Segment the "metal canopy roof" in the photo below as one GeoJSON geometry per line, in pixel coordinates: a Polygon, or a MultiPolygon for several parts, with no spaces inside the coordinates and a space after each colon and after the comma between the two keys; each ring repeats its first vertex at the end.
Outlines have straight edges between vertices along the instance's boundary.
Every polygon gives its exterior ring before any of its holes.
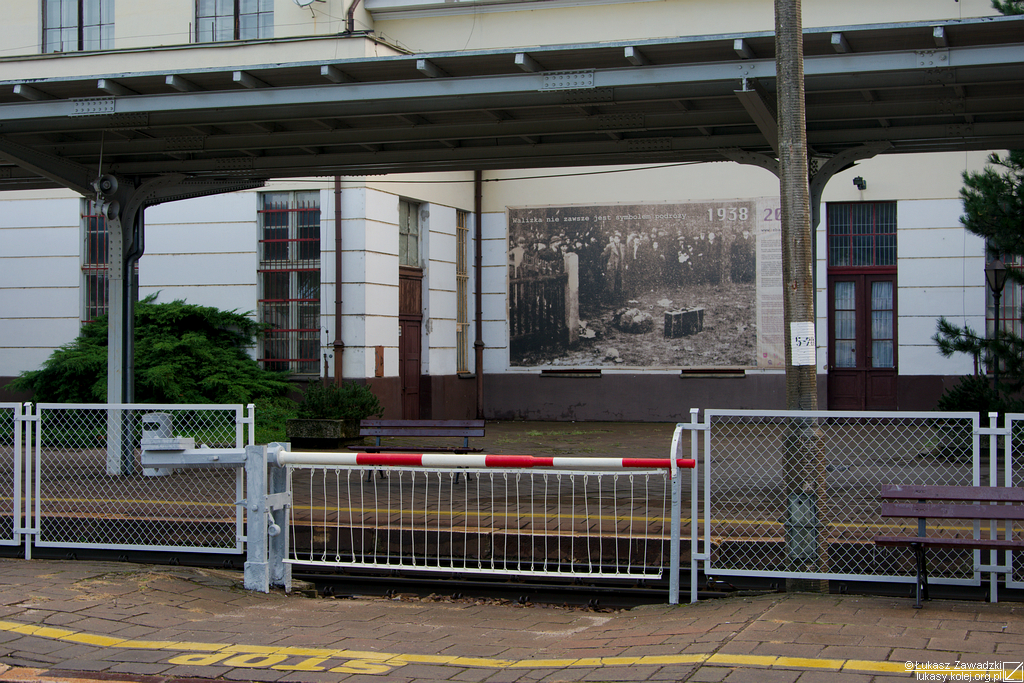
{"type": "MultiPolygon", "coordinates": [[[[66,185],[83,192],[98,170],[142,181],[170,173],[202,179],[262,180],[271,178],[432,171],[723,160],[740,154],[774,156],[774,35],[766,32],[640,41],[407,55],[247,67],[244,71],[220,69],[113,74],[0,83],[0,190],[66,185]]],[[[805,31],[805,71],[808,135],[812,156],[827,158],[867,145],[891,153],[1024,148],[1024,20],[1023,16],[922,23],[854,26],[805,31]]]]}

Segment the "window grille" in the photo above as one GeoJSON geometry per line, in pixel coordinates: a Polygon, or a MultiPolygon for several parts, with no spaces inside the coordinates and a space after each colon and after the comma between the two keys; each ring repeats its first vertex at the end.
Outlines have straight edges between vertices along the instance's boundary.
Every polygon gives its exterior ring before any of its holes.
{"type": "Polygon", "coordinates": [[[114,48],[114,0],[43,0],[43,53],[51,53],[109,49],[114,48]]]}
{"type": "Polygon", "coordinates": [[[468,212],[459,210],[456,215],[456,276],[457,298],[456,342],[457,348],[457,373],[469,373],[469,349],[468,336],[469,332],[468,309],[468,286],[469,280],[467,248],[469,243],[467,221],[468,212]]]}
{"type": "Polygon", "coordinates": [[[320,295],[320,216],[319,193],[315,192],[269,193],[261,195],[258,280],[260,288],[258,307],[260,321],[271,325],[261,340],[259,359],[266,369],[289,372],[304,375],[320,375],[319,349],[320,295]]]}
{"type": "Polygon", "coordinates": [[[829,203],[828,208],[828,246],[829,266],[837,267],[850,266],[896,266],[897,224],[896,202],[879,203],[829,203]]]}
{"type": "Polygon", "coordinates": [[[196,42],[219,42],[237,40],[265,39],[273,37],[273,0],[197,0],[196,9],[196,42]]]}

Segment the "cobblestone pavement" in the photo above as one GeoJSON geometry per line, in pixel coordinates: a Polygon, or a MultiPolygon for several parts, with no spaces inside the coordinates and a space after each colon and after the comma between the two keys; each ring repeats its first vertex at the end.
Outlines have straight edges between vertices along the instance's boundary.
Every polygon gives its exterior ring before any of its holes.
{"type": "Polygon", "coordinates": [[[0,559],[0,681],[193,680],[397,682],[630,681],[781,682],[928,680],[924,667],[987,667],[986,675],[972,680],[1021,680],[1017,662],[1024,658],[1024,604],[934,601],[915,611],[912,599],[810,594],[779,594],[718,599],[677,606],[657,605],[617,611],[511,604],[490,600],[435,598],[316,598],[302,592],[259,594],[242,589],[240,572],[119,563],[0,559]]]}

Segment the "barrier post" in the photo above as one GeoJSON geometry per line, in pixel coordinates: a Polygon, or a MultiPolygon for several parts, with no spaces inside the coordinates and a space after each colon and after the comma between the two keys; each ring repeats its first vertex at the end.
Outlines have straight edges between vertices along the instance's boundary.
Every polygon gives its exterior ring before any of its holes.
{"type": "Polygon", "coordinates": [[[677,464],[680,454],[679,450],[682,425],[677,425],[673,435],[670,454],[671,519],[670,554],[669,603],[676,606],[679,602],[680,559],[681,507],[681,478],[677,464]]]}
{"type": "Polygon", "coordinates": [[[699,459],[698,436],[696,426],[699,419],[699,408],[690,408],[691,424],[691,449],[690,456],[694,461],[694,466],[691,470],[690,477],[691,485],[690,489],[691,527],[690,568],[690,602],[695,604],[698,600],[698,569],[700,556],[699,549],[699,507],[700,491],[698,470],[699,466],[699,459]]]}
{"type": "Polygon", "coordinates": [[[267,480],[269,492],[267,499],[267,511],[270,524],[268,531],[268,555],[270,584],[283,586],[286,592],[291,591],[292,565],[285,562],[287,556],[290,527],[288,518],[292,501],[287,468],[277,464],[277,453],[287,448],[287,444],[274,443],[268,446],[268,465],[267,480]]]}
{"type": "Polygon", "coordinates": [[[246,505],[246,561],[244,565],[244,587],[249,590],[255,590],[268,593],[270,585],[270,575],[268,559],[268,517],[266,505],[267,446],[247,446],[245,468],[247,498],[239,503],[246,505]]]}

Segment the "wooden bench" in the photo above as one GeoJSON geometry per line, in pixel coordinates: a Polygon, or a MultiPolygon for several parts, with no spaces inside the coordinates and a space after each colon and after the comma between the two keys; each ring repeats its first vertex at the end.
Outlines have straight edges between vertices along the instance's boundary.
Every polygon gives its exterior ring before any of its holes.
{"type": "MultiPolygon", "coordinates": [[[[917,579],[915,608],[922,608],[921,600],[928,600],[928,574],[926,556],[926,548],[964,548],[974,550],[1024,550],[1024,540],[1015,540],[1004,538],[998,539],[928,536],[926,525],[928,519],[1000,520],[1005,525],[1024,519],[1024,489],[1008,487],[939,486],[912,485],[883,485],[880,492],[882,517],[918,518],[917,536],[875,536],[874,543],[884,546],[911,546],[915,554],[917,579]]],[[[982,571],[1005,574],[1010,570],[1003,563],[976,567],[982,571]]],[[[992,602],[998,602],[997,583],[993,577],[990,593],[992,602]]]]}
{"type": "Polygon", "coordinates": [[[483,449],[469,447],[469,438],[485,436],[485,420],[360,420],[360,436],[377,438],[374,446],[360,446],[359,449],[368,452],[445,452],[460,453],[479,452],[483,449]],[[382,437],[410,437],[414,438],[437,437],[463,438],[462,446],[429,446],[419,445],[406,447],[382,446],[381,441],[382,437]]]}
{"type": "MultiPolygon", "coordinates": [[[[460,453],[481,452],[481,448],[470,448],[469,439],[475,437],[483,437],[485,433],[485,420],[360,420],[360,436],[365,437],[370,436],[375,437],[375,445],[367,446],[349,447],[366,452],[412,452],[416,453],[431,452],[460,453]],[[420,445],[404,447],[382,446],[381,441],[382,437],[442,437],[463,438],[463,446],[428,446],[420,445]]],[[[383,470],[378,470],[379,475],[383,477],[383,470]]],[[[456,473],[455,482],[457,482],[460,474],[456,473]]]]}

